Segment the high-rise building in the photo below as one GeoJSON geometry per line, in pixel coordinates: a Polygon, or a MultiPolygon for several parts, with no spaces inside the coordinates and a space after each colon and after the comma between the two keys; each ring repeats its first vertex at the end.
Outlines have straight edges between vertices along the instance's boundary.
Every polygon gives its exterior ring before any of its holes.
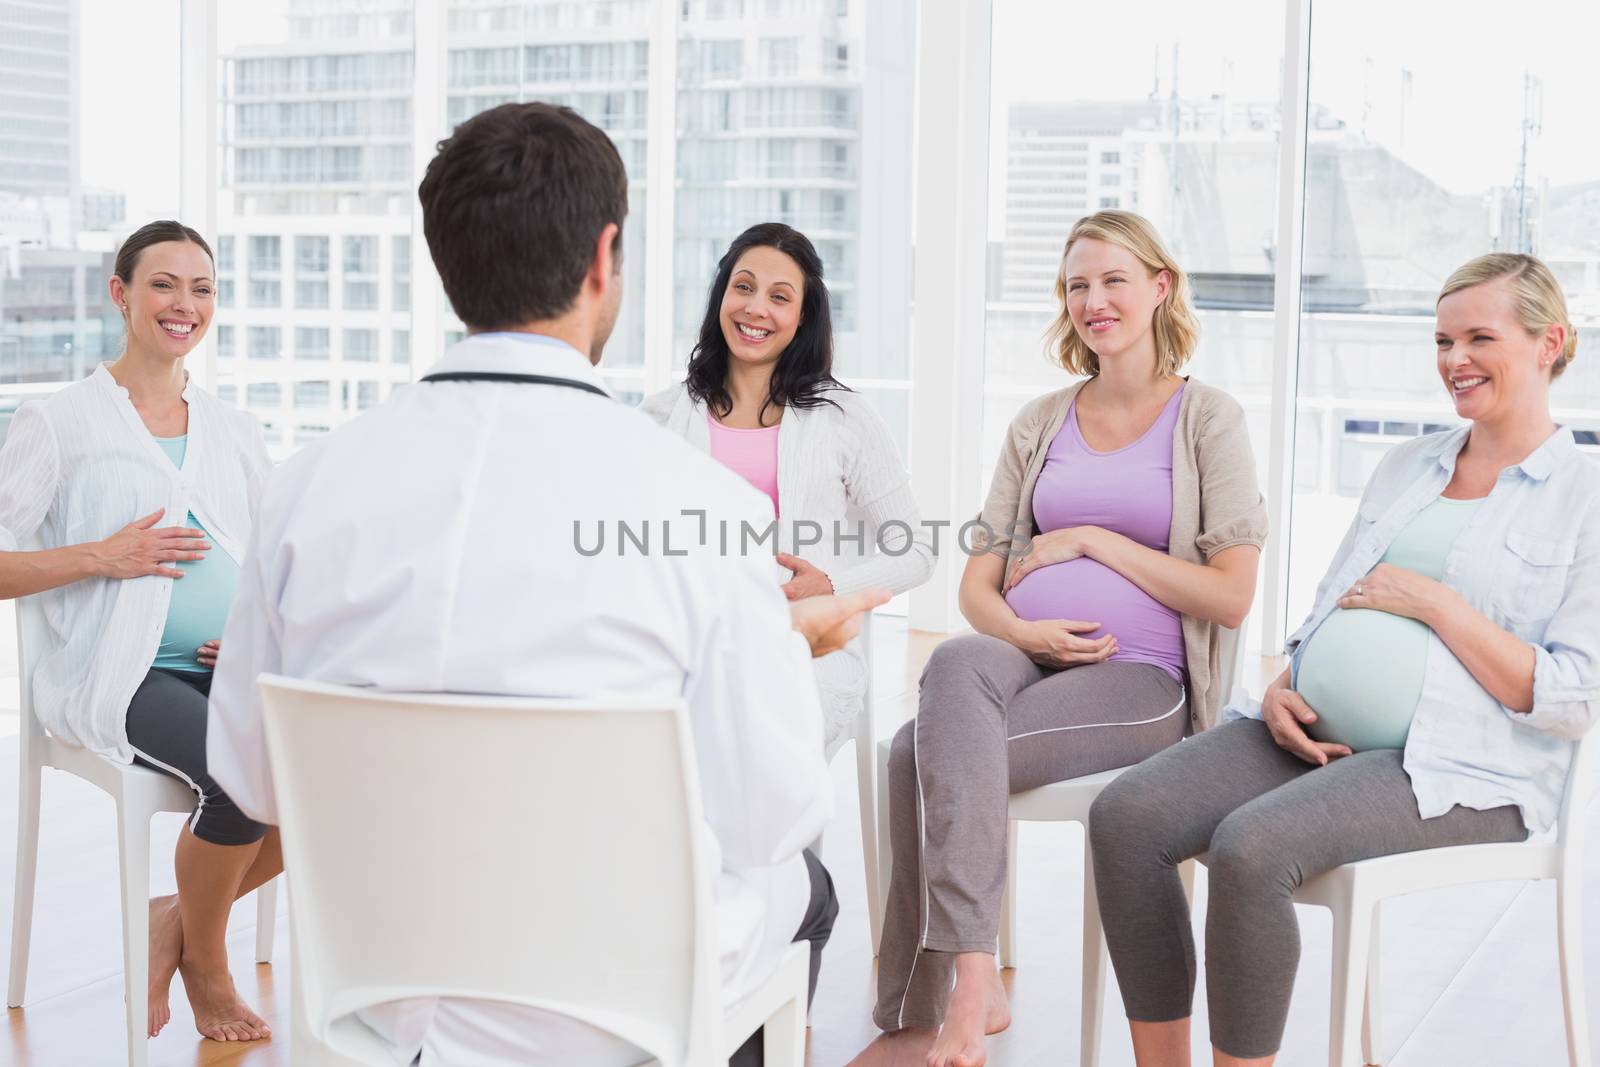
{"type": "MultiPolygon", "coordinates": [[[[78,235],[83,226],[78,174],[79,0],[9,0],[0,6],[0,163],[0,384],[70,381],[85,375],[99,359],[114,357],[121,325],[99,293],[112,264],[109,254],[79,248],[78,235]]],[[[95,200],[97,222],[103,205],[95,200]]]]}
{"type": "MultiPolygon", "coordinates": [[[[674,364],[681,365],[693,343],[717,260],[733,236],[755,221],[787,221],[811,236],[826,263],[841,369],[885,378],[880,352],[856,356],[862,292],[863,5],[842,0],[688,0],[679,15],[676,206],[671,278],[645,278],[647,155],[653,4],[647,0],[453,0],[448,13],[444,136],[465,118],[503,102],[536,99],[572,106],[614,139],[630,176],[630,216],[624,229],[625,309],[606,351],[608,372],[643,367],[645,291],[652,284],[672,285],[674,364]]],[[[219,391],[262,415],[271,445],[282,453],[330,428],[411,378],[410,353],[429,359],[462,327],[446,313],[441,338],[411,339],[410,301],[440,298],[410,291],[412,18],[406,0],[354,0],[334,8],[309,0],[290,0],[284,43],[229,48],[224,55],[222,196],[219,213],[219,391]]],[[[910,186],[908,155],[880,174],[902,190],[910,186]]],[[[887,271],[884,286],[908,285],[904,268],[887,271]]],[[[909,250],[909,210],[895,244],[909,250]]]]}
{"type": "Polygon", "coordinates": [[[0,191],[22,195],[72,197],[76,192],[78,166],[76,128],[79,92],[77,34],[78,0],[8,0],[0,8],[0,89],[0,191]]]}

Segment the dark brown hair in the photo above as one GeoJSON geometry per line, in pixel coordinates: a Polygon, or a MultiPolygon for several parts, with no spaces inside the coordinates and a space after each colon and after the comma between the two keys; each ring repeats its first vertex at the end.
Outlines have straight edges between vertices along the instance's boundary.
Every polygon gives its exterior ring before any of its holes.
{"type": "Polygon", "coordinates": [[[144,225],[126,238],[119,247],[115,260],[113,274],[127,284],[131,284],[138,263],[145,249],[156,244],[168,242],[189,242],[198,245],[215,264],[215,258],[209,245],[199,232],[174,220],[159,220],[144,225]]]}
{"type": "Polygon", "coordinates": [[[571,307],[592,264],[596,239],[609,223],[619,226],[613,252],[620,262],[621,228],[628,209],[627,176],[620,156],[608,136],[567,107],[535,102],[504,104],[471,117],[440,143],[419,187],[425,237],[445,291],[462,323],[479,330],[505,328],[561,315],[571,307]]]}
{"type": "Polygon", "coordinates": [[[779,355],[770,380],[769,391],[757,416],[764,416],[768,407],[796,406],[803,409],[837,402],[823,395],[828,389],[847,389],[832,374],[833,343],[829,295],[823,277],[823,263],[807,236],[786,224],[772,222],[753,225],[734,240],[722,258],[710,288],[698,341],[687,363],[686,385],[691,397],[707,405],[719,417],[728,415],[733,405],[726,381],[731,357],[721,323],[721,305],[739,259],[753,247],[771,248],[793,259],[804,277],[800,320],[792,340],[779,355]]]}

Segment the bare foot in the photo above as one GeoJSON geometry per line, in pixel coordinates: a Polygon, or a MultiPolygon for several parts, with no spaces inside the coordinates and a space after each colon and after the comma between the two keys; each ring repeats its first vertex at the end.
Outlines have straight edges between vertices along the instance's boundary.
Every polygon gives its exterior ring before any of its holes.
{"type": "Polygon", "coordinates": [[[923,1067],[929,1050],[937,1038],[937,1030],[925,1028],[909,1028],[880,1034],[850,1062],[846,1067],[923,1067]]]}
{"type": "Polygon", "coordinates": [[[218,1041],[246,1041],[271,1037],[270,1026],[238,996],[231,977],[226,970],[203,972],[188,958],[184,958],[179,965],[186,993],[191,1004],[197,1029],[203,1037],[218,1041]]]}
{"type": "Polygon", "coordinates": [[[985,964],[958,968],[958,977],[939,1034],[925,1058],[926,1067],[983,1067],[986,1062],[986,1036],[998,1033],[1007,1028],[1011,1022],[1008,1000],[1003,986],[989,956],[984,956],[985,964]]]}
{"type": "Polygon", "coordinates": [[[148,1010],[148,1036],[157,1036],[170,1019],[169,990],[171,980],[179,965],[183,943],[181,921],[175,894],[151,899],[149,903],[148,1010]]]}

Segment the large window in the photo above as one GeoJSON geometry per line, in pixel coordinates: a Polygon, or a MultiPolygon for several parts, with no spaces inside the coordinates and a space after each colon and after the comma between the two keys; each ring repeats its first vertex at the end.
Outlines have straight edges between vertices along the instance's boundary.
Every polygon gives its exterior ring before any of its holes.
{"type": "Polygon", "coordinates": [[[680,374],[698,334],[719,261],[732,239],[753,223],[784,222],[807,234],[822,257],[834,328],[835,374],[873,400],[908,459],[910,367],[908,347],[911,177],[909,145],[896,140],[911,124],[911,66],[896,49],[915,38],[915,5],[904,0],[880,0],[871,16],[864,4],[685,4],[679,27],[677,178],[673,259],[673,369],[680,374]]]}
{"type": "MultiPolygon", "coordinates": [[[[645,171],[650,40],[655,5],[647,0],[601,0],[587,3],[559,0],[544,4],[498,3],[452,5],[448,31],[446,123],[450,129],[478,112],[506,102],[538,100],[570,106],[609,135],[621,156],[630,179],[629,213],[623,227],[623,308],[607,345],[601,369],[612,386],[624,391],[642,389],[645,361],[645,314],[648,280],[645,255],[647,225],[645,171]]],[[[452,315],[445,318],[444,332],[460,331],[462,325],[452,315]]],[[[440,341],[428,338],[428,347],[436,347],[440,341]]]]}
{"type": "Polygon", "coordinates": [[[129,121],[126,84],[137,83],[145,100],[170,102],[165,114],[175,113],[179,90],[177,63],[150,65],[144,58],[165,51],[178,36],[178,5],[144,9],[107,0],[58,1],[0,5],[0,85],[25,87],[0,97],[0,374],[0,441],[17,402],[87,375],[98,362],[118,357],[124,327],[106,291],[115,247],[130,230],[152,219],[178,215],[178,153],[150,151],[148,124],[129,121]]]}
{"type": "Polygon", "coordinates": [[[989,235],[982,479],[986,487],[1010,420],[1027,401],[1071,381],[1045,350],[1043,336],[1059,311],[1054,289],[1066,236],[1078,219],[1104,208],[1132,209],[1150,220],[1190,279],[1202,329],[1200,348],[1184,372],[1232,393],[1247,410],[1258,466],[1265,481],[1268,401],[1272,364],[1273,248],[1282,0],[1253,0],[1220,24],[1210,12],[1178,0],[1098,11],[1094,31],[1098,46],[1073,50],[1072,77],[1062,77],[1059,44],[1082,30],[1081,19],[1070,7],[1038,0],[994,0],[989,189],[989,235]]]}
{"type": "MultiPolygon", "coordinates": [[[[347,342],[352,332],[366,338],[410,327],[409,305],[392,297],[399,291],[388,246],[411,240],[411,115],[413,80],[413,23],[410,0],[335,5],[314,0],[260,0],[249,5],[218,5],[220,182],[217,210],[219,234],[243,252],[243,305],[220,310],[219,321],[245,326],[251,339],[246,360],[218,351],[220,383],[288,382],[297,407],[311,400],[325,412],[316,424],[276,433],[270,447],[279,457],[355,413],[342,361],[329,366],[331,322],[344,326],[345,358],[359,363],[376,360],[376,346],[365,340],[347,342]],[[268,333],[296,340],[292,352],[280,345],[255,344],[268,333]]],[[[360,373],[402,383],[411,377],[409,358],[360,373]]],[[[246,387],[245,405],[269,416],[278,403],[257,403],[278,393],[246,387]]]]}
{"type": "MultiPolygon", "coordinates": [[[[1368,0],[1317,4],[1312,24],[1302,323],[1300,335],[1288,626],[1299,624],[1377,460],[1398,442],[1460,423],[1435,367],[1433,311],[1439,289],[1454,267],[1490,250],[1532,252],[1543,258],[1563,281],[1582,352],[1593,353],[1600,336],[1600,163],[1592,102],[1600,97],[1600,76],[1589,47],[1600,29],[1600,8],[1541,0],[1520,6],[1514,19],[1488,0],[1465,0],[1450,7],[1447,39],[1437,10],[1368,0]]],[[[1600,425],[1600,366],[1580,358],[1551,390],[1556,417],[1589,442],[1600,425]]]]}

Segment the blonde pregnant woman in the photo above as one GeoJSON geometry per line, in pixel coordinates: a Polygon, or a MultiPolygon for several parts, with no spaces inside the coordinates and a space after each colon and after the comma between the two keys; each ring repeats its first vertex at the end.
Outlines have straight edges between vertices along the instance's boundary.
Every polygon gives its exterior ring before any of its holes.
{"type": "Polygon", "coordinates": [[[1207,993],[1214,1063],[1220,1067],[1269,1066],[1281,1043],[1299,955],[1292,895],[1304,879],[1355,860],[1443,846],[1517,840],[1552,826],[1574,747],[1600,710],[1600,471],[1549,416],[1550,384],[1574,357],[1575,341],[1560,286],[1542,262],[1527,256],[1498,254],[1471,261],[1448,278],[1436,310],[1437,370],[1465,428],[1418,438],[1387,453],[1363,494],[1359,511],[1318,590],[1311,616],[1288,640],[1293,664],[1244,715],[1161,754],[1114,781],[1092,809],[1090,829],[1100,906],[1140,1067],[1187,1067],[1196,953],[1176,864],[1207,851],[1211,882],[1206,928],[1207,993]]]}
{"type": "Polygon", "coordinates": [[[1067,239],[1056,289],[1061,308],[1054,335],[1062,368],[1088,378],[1029,403],[1012,423],[982,517],[994,536],[989,551],[968,560],[961,585],[961,609],[977,633],[948,640],[933,652],[921,678],[918,714],[895,737],[889,768],[893,865],[879,965],[875,1022],[885,1032],[856,1059],[858,1067],[893,1064],[974,1067],[986,1061],[985,1036],[1009,1025],[1009,1010],[993,958],[1006,871],[1007,799],[1010,793],[1139,761],[1214,721],[1219,695],[1219,627],[1236,627],[1249,610],[1266,523],[1242,410],[1228,395],[1178,373],[1194,350],[1198,334],[1184,275],[1144,218],[1109,210],[1080,220],[1067,239]]]}

